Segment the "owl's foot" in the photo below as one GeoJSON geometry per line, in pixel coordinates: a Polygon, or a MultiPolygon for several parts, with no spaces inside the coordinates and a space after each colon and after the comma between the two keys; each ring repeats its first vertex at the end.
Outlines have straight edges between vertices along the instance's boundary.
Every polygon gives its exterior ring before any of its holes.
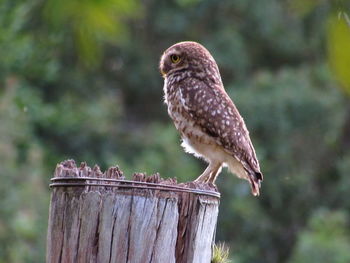
{"type": "Polygon", "coordinates": [[[207,184],[211,189],[215,189],[215,191],[219,192],[218,189],[217,185],[214,183],[207,183],[207,184]]]}

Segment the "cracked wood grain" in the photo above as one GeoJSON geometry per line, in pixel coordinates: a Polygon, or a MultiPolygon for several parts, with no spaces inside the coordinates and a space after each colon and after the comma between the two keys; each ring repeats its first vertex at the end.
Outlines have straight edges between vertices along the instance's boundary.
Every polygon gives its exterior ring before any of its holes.
{"type": "MultiPolygon", "coordinates": [[[[153,189],[127,188],[100,186],[98,181],[94,186],[55,187],[52,192],[51,199],[47,240],[47,253],[46,262],[68,263],[72,262],[123,263],[210,263],[211,257],[211,249],[215,236],[215,231],[218,213],[219,198],[192,193],[160,190],[153,189]]],[[[72,161],[66,161],[57,166],[54,177],[100,177],[122,179],[122,172],[116,167],[108,169],[106,173],[102,174],[97,166],[92,169],[84,164],[78,169],[72,161]]],[[[148,177],[143,174],[137,174],[136,180],[158,183],[162,180],[159,175],[148,177]]]]}

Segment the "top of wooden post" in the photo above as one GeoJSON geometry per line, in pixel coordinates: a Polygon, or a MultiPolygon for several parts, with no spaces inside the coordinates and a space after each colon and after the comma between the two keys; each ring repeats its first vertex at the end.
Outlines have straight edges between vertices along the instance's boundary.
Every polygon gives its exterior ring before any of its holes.
{"type": "Polygon", "coordinates": [[[95,187],[101,187],[123,189],[130,189],[134,188],[139,189],[147,189],[163,191],[185,192],[209,196],[220,198],[220,193],[216,190],[215,186],[206,184],[190,182],[178,184],[175,178],[162,179],[158,173],[148,176],[143,173],[135,173],[133,176],[133,180],[126,180],[118,166],[110,167],[103,174],[96,164],[92,169],[83,161],[78,168],[74,160],[67,160],[57,164],[54,176],[51,180],[50,187],[82,187],[86,188],[95,187]]]}
{"type": "Polygon", "coordinates": [[[213,185],[195,183],[191,182],[178,184],[174,178],[162,179],[159,174],[148,176],[142,173],[133,174],[133,180],[125,180],[122,171],[117,167],[112,167],[103,173],[96,164],[92,169],[83,162],[78,168],[74,160],[67,160],[57,165],[55,172],[50,185],[53,189],[51,197],[47,244],[47,262],[53,263],[70,262],[74,263],[95,262],[130,262],[141,263],[145,262],[194,263],[209,263],[211,259],[213,241],[214,241],[220,196],[213,185]]]}

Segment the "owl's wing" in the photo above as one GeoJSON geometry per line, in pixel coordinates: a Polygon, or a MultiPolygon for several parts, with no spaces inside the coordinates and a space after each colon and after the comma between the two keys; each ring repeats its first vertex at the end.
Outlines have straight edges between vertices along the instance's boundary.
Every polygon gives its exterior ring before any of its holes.
{"type": "Polygon", "coordinates": [[[223,88],[221,84],[212,84],[211,87],[204,81],[197,79],[185,79],[180,87],[181,101],[185,109],[199,127],[206,133],[214,138],[218,144],[223,146],[226,151],[231,154],[241,163],[248,174],[254,177],[254,181],[258,184],[263,180],[256,154],[249,136],[249,133],[243,119],[232,101],[223,88]]]}

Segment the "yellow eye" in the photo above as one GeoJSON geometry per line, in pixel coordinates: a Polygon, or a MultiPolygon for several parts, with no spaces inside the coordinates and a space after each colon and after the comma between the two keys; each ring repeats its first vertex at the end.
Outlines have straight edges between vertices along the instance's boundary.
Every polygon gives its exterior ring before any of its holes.
{"type": "Polygon", "coordinates": [[[170,58],[173,64],[174,63],[175,64],[179,62],[181,59],[179,55],[174,54],[170,56],[170,58]]]}

